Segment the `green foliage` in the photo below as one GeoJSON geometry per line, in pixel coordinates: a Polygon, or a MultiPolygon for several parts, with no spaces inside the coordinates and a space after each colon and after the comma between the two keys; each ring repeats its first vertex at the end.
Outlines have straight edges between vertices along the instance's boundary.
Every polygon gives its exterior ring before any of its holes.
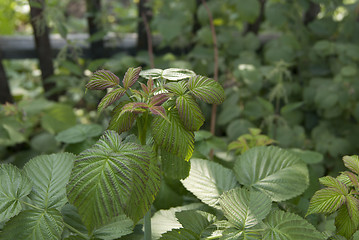
{"type": "Polygon", "coordinates": [[[326,186],[326,188],[321,189],[316,192],[310,201],[310,205],[307,214],[308,215],[315,213],[320,213],[329,214],[337,212],[335,219],[336,233],[339,235],[343,236],[347,239],[351,239],[354,233],[358,230],[359,224],[359,201],[357,196],[358,186],[359,188],[358,182],[357,167],[359,163],[358,156],[344,156],[343,161],[346,167],[353,171],[352,173],[348,171],[344,172],[336,178],[330,176],[326,176],[319,179],[320,183],[326,186]]]}

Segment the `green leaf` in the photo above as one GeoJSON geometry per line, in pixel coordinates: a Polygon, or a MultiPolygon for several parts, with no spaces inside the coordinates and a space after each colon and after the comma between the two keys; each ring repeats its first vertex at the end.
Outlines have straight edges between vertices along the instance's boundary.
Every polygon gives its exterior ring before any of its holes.
{"type": "Polygon", "coordinates": [[[152,106],[150,107],[149,108],[150,112],[155,115],[162,117],[164,119],[169,122],[169,120],[168,120],[165,108],[162,106],[152,106]]]}
{"type": "Polygon", "coordinates": [[[338,189],[338,192],[342,192],[345,196],[348,192],[348,189],[346,185],[341,182],[337,179],[330,176],[327,176],[319,178],[319,182],[327,187],[335,188],[338,189]]]}
{"type": "Polygon", "coordinates": [[[206,160],[200,159],[191,159],[191,168],[189,176],[185,179],[181,181],[186,189],[193,193],[199,199],[210,206],[215,208],[220,209],[219,202],[220,197],[224,192],[237,187],[237,182],[234,175],[233,171],[230,170],[217,163],[206,160]]]}
{"type": "Polygon", "coordinates": [[[309,181],[309,174],[306,165],[295,155],[285,150],[272,146],[256,147],[248,150],[236,160],[234,167],[234,171],[239,182],[240,183],[248,187],[252,187],[266,193],[274,201],[284,201],[299,195],[308,187],[309,181]]]}
{"type": "Polygon", "coordinates": [[[99,70],[94,73],[90,79],[89,83],[86,84],[86,88],[94,90],[101,90],[114,87],[119,84],[119,78],[114,74],[110,71],[106,70],[99,70]]]}
{"type": "Polygon", "coordinates": [[[182,158],[181,158],[162,149],[161,152],[161,156],[162,170],[165,176],[172,179],[185,179],[189,174],[190,169],[191,165],[189,161],[186,161],[182,158]]]}
{"type": "Polygon", "coordinates": [[[172,229],[171,231],[164,233],[160,239],[161,240],[198,240],[199,238],[199,236],[195,233],[192,231],[188,229],[181,228],[179,229],[172,229]]]}
{"type": "Polygon", "coordinates": [[[355,219],[355,221],[349,217],[349,213],[346,205],[344,205],[339,208],[338,213],[335,219],[335,224],[337,232],[337,234],[341,235],[347,238],[348,239],[355,233],[358,227],[358,219],[355,219]]]}
{"type": "Polygon", "coordinates": [[[111,240],[120,238],[122,236],[132,233],[133,225],[133,221],[127,217],[123,213],[123,215],[118,216],[111,220],[111,222],[102,227],[95,230],[93,234],[93,237],[102,239],[107,240],[111,240]]]}
{"type": "Polygon", "coordinates": [[[168,91],[177,95],[178,96],[184,95],[187,90],[187,81],[181,81],[177,82],[171,82],[166,84],[165,87],[168,91]]]}
{"type": "Polygon", "coordinates": [[[140,67],[136,67],[138,68],[129,68],[125,74],[124,78],[123,79],[123,85],[125,89],[127,89],[131,87],[137,80],[139,78],[139,74],[140,74],[142,68],[140,67]]]}
{"type": "Polygon", "coordinates": [[[152,129],[153,137],[157,145],[158,145],[163,149],[184,159],[188,161],[192,155],[194,148],[194,133],[190,131],[186,130],[181,121],[178,114],[177,109],[173,108],[167,112],[168,121],[160,116],[155,116],[152,123],[152,129]]]}
{"type": "Polygon", "coordinates": [[[61,239],[61,235],[63,231],[64,223],[63,224],[61,213],[56,209],[49,208],[51,209],[38,210],[40,209],[28,210],[23,211],[9,221],[8,221],[0,234],[0,239],[9,239],[34,240],[32,239],[41,240],[56,240],[61,239]]]}
{"type": "Polygon", "coordinates": [[[97,124],[79,124],[60,132],[56,137],[56,140],[61,142],[68,143],[76,143],[84,141],[89,138],[99,136],[103,131],[102,126],[97,124]]]}
{"type": "Polygon", "coordinates": [[[232,0],[233,3],[236,4],[236,8],[237,12],[239,15],[240,19],[244,21],[245,22],[254,23],[258,16],[259,16],[260,10],[260,4],[258,0],[232,0]]]}
{"type": "Polygon", "coordinates": [[[297,155],[301,160],[307,164],[314,164],[319,163],[323,161],[323,154],[322,154],[318,152],[308,150],[296,149],[292,148],[294,149],[290,149],[289,151],[297,155]]]}
{"type": "Polygon", "coordinates": [[[113,130],[119,133],[120,133],[130,130],[136,118],[136,114],[132,112],[129,111],[123,112],[122,111],[123,106],[129,102],[122,102],[117,106],[116,106],[112,112],[112,116],[109,125],[108,130],[113,130]]]}
{"type": "Polygon", "coordinates": [[[138,187],[141,188],[141,191],[132,191],[129,201],[125,209],[125,212],[135,223],[143,217],[147,213],[155,199],[156,196],[159,191],[161,183],[161,173],[158,165],[157,158],[155,151],[151,151],[147,148],[146,150],[150,152],[150,162],[145,165],[147,172],[143,173],[139,173],[142,179],[140,183],[137,183],[138,187]]]}
{"type": "Polygon", "coordinates": [[[327,239],[317,230],[308,222],[299,216],[295,214],[278,210],[270,213],[264,221],[266,227],[263,236],[263,240],[281,239],[282,240],[322,240],[327,239]]]}
{"type": "Polygon", "coordinates": [[[199,236],[201,236],[204,231],[205,231],[207,227],[214,223],[217,219],[215,216],[209,213],[197,210],[198,211],[192,210],[185,210],[187,211],[176,212],[176,216],[179,222],[182,224],[183,228],[184,228],[193,232],[199,236]]]}
{"type": "Polygon", "coordinates": [[[220,199],[220,205],[227,219],[235,226],[239,229],[244,229],[253,227],[259,223],[267,216],[271,209],[271,199],[265,194],[261,192],[251,190],[249,191],[243,188],[238,188],[227,191],[223,194],[220,199]]]}
{"type": "Polygon", "coordinates": [[[101,100],[98,106],[98,111],[100,112],[105,108],[122,97],[125,93],[126,91],[127,90],[121,87],[119,87],[114,89],[105,95],[101,100]]]}
{"type": "Polygon", "coordinates": [[[357,174],[359,174],[359,157],[356,155],[352,155],[354,156],[345,156],[343,157],[343,161],[345,166],[352,171],[357,174]]]}
{"type": "Polygon", "coordinates": [[[195,74],[192,70],[186,69],[172,68],[168,68],[170,69],[165,69],[162,74],[162,77],[165,79],[172,81],[177,81],[193,77],[195,76],[195,74]]]}
{"type": "Polygon", "coordinates": [[[203,207],[203,204],[199,203],[193,203],[191,204],[177,207],[168,209],[169,210],[160,210],[155,213],[151,219],[152,238],[154,239],[158,239],[164,233],[168,231],[171,231],[172,229],[181,228],[182,226],[178,221],[175,215],[176,212],[178,212],[186,210],[199,209],[203,207]]]}
{"type": "Polygon", "coordinates": [[[190,131],[197,131],[203,124],[205,120],[205,119],[199,106],[195,99],[189,94],[185,94],[176,98],[176,105],[181,120],[186,129],[190,131]]]}
{"type": "Polygon", "coordinates": [[[152,106],[160,106],[170,98],[170,95],[167,93],[159,93],[161,94],[154,95],[150,100],[150,101],[149,105],[152,106]]]}
{"type": "Polygon", "coordinates": [[[192,77],[190,78],[188,82],[188,88],[193,95],[198,98],[207,103],[212,104],[220,104],[224,101],[225,95],[224,90],[220,84],[212,79],[208,78],[204,76],[196,75],[198,76],[192,77]]]}
{"type": "Polygon", "coordinates": [[[75,157],[73,154],[67,153],[57,153],[59,154],[44,155],[38,156],[32,159],[27,163],[25,165],[23,169],[26,174],[31,180],[33,183],[33,189],[30,195],[31,201],[37,206],[45,209],[50,208],[60,208],[67,202],[66,193],[66,185],[68,182],[75,157]]]}
{"type": "Polygon", "coordinates": [[[359,200],[354,196],[349,195],[349,196],[346,197],[346,202],[347,210],[349,214],[350,219],[351,219],[356,226],[359,226],[359,200]]]}
{"type": "Polygon", "coordinates": [[[326,188],[324,189],[318,190],[314,195],[310,201],[310,205],[308,211],[306,215],[309,215],[315,213],[323,213],[327,214],[332,213],[341,207],[345,202],[346,197],[344,196],[348,193],[344,192],[341,192],[339,189],[335,188],[326,188]]]}
{"type": "Polygon", "coordinates": [[[44,129],[53,134],[57,133],[71,127],[75,125],[77,121],[76,115],[75,115],[72,107],[67,105],[61,104],[55,104],[49,109],[44,113],[41,119],[41,124],[44,129]]]}
{"type": "MultiPolygon", "coordinates": [[[[69,202],[77,207],[83,221],[86,226],[90,231],[106,223],[111,219],[122,214],[124,209],[127,210],[134,200],[147,206],[138,206],[138,208],[143,208],[150,209],[147,203],[153,201],[157,191],[150,191],[154,189],[157,190],[159,186],[152,186],[158,179],[152,179],[153,175],[153,164],[151,161],[152,155],[150,150],[138,144],[129,142],[123,143],[121,138],[115,131],[107,131],[93,147],[81,153],[75,162],[67,189],[69,202]]],[[[137,219],[143,216],[131,216],[132,219],[137,219]]]]}
{"type": "Polygon", "coordinates": [[[10,164],[1,164],[0,167],[0,221],[6,221],[19,213],[22,209],[21,200],[28,195],[31,191],[32,187],[32,183],[25,174],[21,174],[20,170],[14,166],[10,164]]]}
{"type": "MultiPolygon", "coordinates": [[[[63,218],[64,223],[70,226],[85,235],[87,235],[88,232],[86,228],[81,219],[80,215],[79,215],[77,210],[76,207],[70,204],[66,204],[61,210],[61,211],[63,218]]],[[[70,231],[73,231],[71,230],[73,229],[69,228],[70,231]]]]}
{"type": "Polygon", "coordinates": [[[223,236],[219,239],[224,240],[255,240],[262,239],[262,235],[260,230],[250,229],[239,230],[235,228],[231,227],[233,228],[228,228],[223,231],[223,236]]]}

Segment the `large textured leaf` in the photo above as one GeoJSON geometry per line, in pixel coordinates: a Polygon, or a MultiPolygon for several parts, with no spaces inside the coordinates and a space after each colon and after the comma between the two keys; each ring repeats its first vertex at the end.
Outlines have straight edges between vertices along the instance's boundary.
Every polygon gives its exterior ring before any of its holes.
{"type": "Polygon", "coordinates": [[[125,89],[127,89],[131,87],[137,80],[139,78],[139,74],[140,74],[142,68],[140,67],[136,67],[138,68],[129,68],[125,74],[124,78],[123,79],[123,85],[125,89]]]}
{"type": "Polygon", "coordinates": [[[199,236],[203,235],[202,234],[206,229],[208,227],[216,221],[217,219],[215,216],[209,213],[197,210],[198,211],[192,210],[187,210],[185,211],[178,212],[177,211],[176,216],[179,222],[182,224],[183,228],[190,230],[195,233],[199,236]]]}
{"type": "Polygon", "coordinates": [[[251,228],[256,225],[267,216],[271,208],[271,199],[264,193],[251,190],[249,191],[246,189],[240,188],[236,188],[224,193],[220,199],[220,205],[227,219],[235,226],[239,229],[251,228]]]}
{"type": "Polygon", "coordinates": [[[117,216],[104,226],[95,230],[93,234],[94,237],[106,240],[111,240],[120,238],[120,237],[131,233],[133,228],[133,221],[127,217],[123,214],[124,215],[117,216]]]}
{"type": "Polygon", "coordinates": [[[89,138],[101,135],[103,131],[102,126],[97,124],[79,124],[72,127],[61,132],[56,136],[56,140],[61,142],[68,143],[76,143],[84,141],[88,138],[89,138]]]}
{"type": "Polygon", "coordinates": [[[165,150],[161,150],[161,157],[162,169],[165,176],[169,178],[176,179],[185,179],[189,174],[191,163],[175,155],[170,153],[165,150]]]}
{"type": "Polygon", "coordinates": [[[142,188],[142,192],[132,191],[128,204],[125,209],[126,214],[135,222],[136,222],[144,216],[151,207],[151,205],[155,199],[156,195],[160,189],[161,181],[161,175],[159,167],[157,161],[157,157],[154,151],[147,150],[150,152],[150,162],[148,163],[148,167],[147,172],[144,173],[139,183],[134,182],[134,184],[140,185],[142,188]]]}
{"type": "Polygon", "coordinates": [[[162,74],[162,77],[165,79],[173,81],[177,81],[190,78],[191,77],[195,76],[195,74],[192,70],[186,69],[172,68],[168,68],[170,69],[165,69],[162,74]]]}
{"type": "Polygon", "coordinates": [[[236,160],[234,169],[238,182],[246,186],[254,188],[264,192],[270,196],[273,201],[283,201],[294,197],[304,192],[304,190],[308,187],[309,181],[309,176],[307,167],[298,157],[287,151],[274,146],[267,147],[256,147],[247,151],[236,160]]]}
{"type": "Polygon", "coordinates": [[[189,94],[185,94],[176,98],[176,106],[178,110],[180,118],[183,124],[187,130],[192,131],[197,131],[201,127],[205,120],[205,119],[198,104],[194,98],[189,94]]]}
{"type": "Polygon", "coordinates": [[[315,213],[323,213],[327,214],[332,213],[338,209],[344,204],[346,197],[347,193],[346,192],[342,192],[336,188],[327,188],[319,190],[314,194],[314,195],[310,201],[310,205],[308,210],[307,215],[315,213]]]}
{"type": "Polygon", "coordinates": [[[154,239],[158,239],[164,233],[173,229],[177,229],[182,227],[182,226],[178,221],[175,215],[176,212],[187,210],[201,209],[205,205],[198,203],[195,203],[187,205],[173,208],[171,208],[167,210],[161,210],[155,213],[151,219],[152,237],[154,239]]]}
{"type": "Polygon", "coordinates": [[[264,221],[266,225],[263,236],[263,240],[271,240],[275,239],[288,240],[322,240],[327,239],[308,222],[299,216],[295,214],[278,210],[270,213],[264,221]]]}
{"type": "Polygon", "coordinates": [[[359,174],[359,157],[356,155],[352,155],[354,156],[345,156],[343,157],[343,161],[345,166],[352,171],[357,174],[359,174]]]}
{"type": "Polygon", "coordinates": [[[192,155],[194,148],[194,133],[185,129],[179,117],[177,110],[173,108],[167,112],[168,120],[156,115],[153,120],[152,125],[152,129],[153,137],[157,145],[159,145],[163,149],[184,159],[188,161],[192,155]]]}
{"type": "Polygon", "coordinates": [[[105,95],[101,100],[98,106],[98,111],[100,112],[105,108],[122,97],[125,93],[126,91],[127,90],[121,87],[119,87],[114,89],[105,95]]]}
{"type": "Polygon", "coordinates": [[[87,231],[88,232],[81,219],[80,215],[79,215],[77,210],[76,207],[70,204],[66,204],[61,210],[61,215],[62,213],[64,223],[68,226],[70,226],[69,230],[72,231],[75,229],[85,235],[87,235],[87,231]]]}
{"type": "Polygon", "coordinates": [[[1,164],[0,167],[0,221],[5,221],[18,214],[22,209],[21,203],[20,201],[30,193],[32,188],[32,183],[25,174],[21,174],[20,170],[14,166],[10,164],[1,164]]]}
{"type": "Polygon", "coordinates": [[[192,77],[190,78],[188,82],[188,87],[191,93],[198,98],[207,103],[212,104],[220,104],[224,101],[225,95],[224,90],[220,84],[212,79],[208,78],[204,76],[196,75],[198,76],[192,77]]]}
{"type": "Polygon", "coordinates": [[[130,130],[136,118],[136,114],[132,112],[128,111],[126,112],[122,112],[122,110],[123,106],[128,102],[123,102],[116,106],[112,112],[112,117],[110,121],[108,129],[113,130],[119,133],[120,133],[130,130]]]}
{"type": "Polygon", "coordinates": [[[93,147],[81,153],[76,160],[67,189],[69,202],[76,206],[84,223],[90,231],[95,228],[107,223],[111,218],[121,215],[126,208],[130,205],[130,200],[144,198],[151,200],[154,199],[155,192],[148,193],[146,190],[146,185],[150,176],[148,173],[151,162],[151,151],[138,144],[132,143],[123,143],[121,138],[115,131],[107,131],[93,147]]]}
{"type": "Polygon", "coordinates": [[[219,205],[219,199],[223,192],[227,191],[236,187],[238,183],[235,178],[234,173],[230,170],[217,163],[206,160],[200,159],[191,159],[191,168],[189,176],[185,179],[181,181],[187,190],[191,192],[198,198],[203,202],[209,205],[218,209],[222,209],[219,205]]]}
{"type": "Polygon", "coordinates": [[[239,230],[235,228],[230,228],[223,231],[223,236],[219,239],[224,240],[257,240],[262,239],[261,230],[249,229],[239,230]]]}
{"type": "Polygon", "coordinates": [[[337,179],[330,176],[327,176],[319,178],[319,182],[323,185],[334,188],[338,189],[338,191],[344,193],[342,194],[346,194],[348,191],[348,189],[346,185],[337,179]]]}
{"type": "Polygon", "coordinates": [[[38,156],[30,160],[24,167],[24,171],[28,177],[32,180],[33,184],[33,190],[30,195],[32,202],[37,206],[45,209],[50,208],[60,208],[67,202],[66,193],[66,185],[68,182],[75,157],[73,154],[67,153],[60,153],[56,154],[38,156]]]}
{"type": "Polygon", "coordinates": [[[50,209],[41,210],[37,209],[31,210],[27,210],[23,211],[18,215],[13,218],[8,222],[6,224],[1,233],[0,231],[0,239],[33,240],[56,240],[61,239],[61,235],[63,230],[63,223],[61,214],[58,210],[50,208],[50,209]]]}
{"type": "Polygon", "coordinates": [[[111,72],[107,70],[99,70],[94,73],[90,79],[89,83],[86,84],[86,88],[96,90],[102,90],[110,87],[114,87],[119,84],[119,79],[116,75],[111,72]]]}

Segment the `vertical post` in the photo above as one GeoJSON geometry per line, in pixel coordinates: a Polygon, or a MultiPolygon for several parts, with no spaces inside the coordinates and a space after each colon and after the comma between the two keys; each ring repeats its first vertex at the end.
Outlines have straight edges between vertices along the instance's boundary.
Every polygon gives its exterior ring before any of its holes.
{"type": "MultiPolygon", "coordinates": [[[[100,32],[101,27],[99,22],[96,18],[97,12],[98,14],[101,10],[101,1],[99,0],[86,0],[87,10],[88,17],[87,18],[88,25],[90,37],[93,37],[96,33],[100,32]]],[[[91,57],[94,59],[103,57],[105,55],[104,50],[104,43],[103,39],[97,39],[99,40],[94,40],[90,42],[90,47],[91,57]]]]}
{"type": "MultiPolygon", "coordinates": [[[[56,85],[55,83],[46,81],[48,80],[46,79],[54,74],[54,70],[52,56],[52,51],[50,43],[49,34],[49,30],[46,24],[44,17],[44,9],[45,5],[44,0],[29,0],[30,6],[30,10],[31,24],[33,29],[36,49],[38,56],[40,68],[42,75],[42,82],[44,89],[45,93],[51,92],[56,85]]],[[[59,94],[49,94],[48,99],[54,100],[58,100],[59,94]]]]}
{"type": "Polygon", "coordinates": [[[253,32],[254,34],[258,34],[260,27],[261,24],[264,20],[264,15],[266,0],[260,0],[260,12],[258,18],[252,23],[247,25],[247,27],[244,34],[248,33],[249,32],[253,32]]]}
{"type": "Polygon", "coordinates": [[[152,18],[152,12],[150,8],[148,6],[149,0],[140,0],[138,4],[138,14],[140,21],[138,22],[137,31],[138,35],[137,44],[137,50],[142,50],[147,49],[148,45],[148,41],[147,37],[146,28],[145,24],[144,19],[148,21],[146,22],[150,22],[152,18]]]}
{"type": "Polygon", "coordinates": [[[317,16],[320,11],[320,5],[311,1],[310,0],[310,4],[306,12],[305,12],[303,21],[304,25],[308,25],[311,22],[315,20],[317,16]]]}
{"type": "Polygon", "coordinates": [[[0,103],[3,104],[7,102],[12,103],[13,101],[13,99],[10,90],[7,77],[5,71],[5,69],[2,63],[2,54],[0,50],[0,103]]]}

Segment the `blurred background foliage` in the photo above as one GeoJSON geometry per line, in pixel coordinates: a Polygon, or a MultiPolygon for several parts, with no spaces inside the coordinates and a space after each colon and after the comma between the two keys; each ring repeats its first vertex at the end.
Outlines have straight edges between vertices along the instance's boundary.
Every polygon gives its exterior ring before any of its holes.
{"type": "MultiPolygon", "coordinates": [[[[250,128],[258,128],[278,145],[287,148],[298,148],[318,151],[325,156],[318,175],[339,171],[343,167],[340,156],[359,153],[359,70],[359,0],[208,0],[207,4],[212,14],[217,36],[219,53],[219,81],[225,86],[227,100],[218,108],[216,138],[199,134],[197,155],[208,154],[213,147],[219,160],[227,157],[222,155],[228,144],[244,134],[248,134],[250,128]]],[[[69,34],[87,33],[86,4],[85,0],[47,0],[44,15],[52,34],[58,34],[68,42],[55,59],[55,75],[48,80],[57,84],[52,91],[62,93],[59,102],[46,100],[48,93],[43,91],[40,79],[41,74],[36,61],[31,59],[13,60],[3,60],[15,104],[3,104],[0,109],[0,162],[11,162],[21,166],[30,158],[40,153],[50,153],[64,150],[77,153],[91,145],[107,126],[110,110],[99,116],[95,110],[99,99],[106,93],[96,92],[86,92],[84,86],[92,72],[98,69],[108,69],[121,76],[127,68],[141,65],[149,69],[150,62],[147,50],[139,50],[133,54],[119,52],[108,58],[88,59],[82,56],[81,48],[68,38],[69,34]],[[72,127],[82,135],[74,143],[64,132],[72,127]],[[95,124],[85,131],[80,124],[95,124]]],[[[213,42],[207,11],[201,1],[189,0],[151,0],[145,3],[151,11],[149,22],[153,39],[159,39],[155,45],[155,66],[162,69],[172,67],[193,69],[197,74],[209,76],[214,75],[213,42]]],[[[138,24],[142,20],[138,16],[138,0],[126,0],[118,1],[102,0],[100,11],[96,12],[96,21],[102,24],[101,30],[88,41],[109,37],[114,41],[128,34],[136,33],[138,24]]],[[[32,35],[29,15],[29,2],[24,0],[2,0],[0,4],[0,35],[32,35]]],[[[201,107],[208,120],[202,130],[209,130],[210,108],[202,103],[201,107]]]]}

